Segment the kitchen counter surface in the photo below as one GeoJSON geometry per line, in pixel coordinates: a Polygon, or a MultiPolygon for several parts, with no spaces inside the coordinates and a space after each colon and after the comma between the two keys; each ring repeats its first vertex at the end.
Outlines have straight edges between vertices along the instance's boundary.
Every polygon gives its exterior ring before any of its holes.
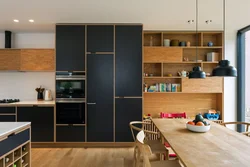
{"type": "Polygon", "coordinates": [[[32,101],[22,101],[14,103],[4,103],[0,104],[0,108],[2,106],[27,106],[31,105],[46,106],[53,106],[55,105],[55,101],[39,101],[36,100],[32,101]]]}
{"type": "Polygon", "coordinates": [[[13,133],[18,131],[27,126],[29,126],[32,124],[29,122],[0,122],[0,139],[3,138],[4,138],[9,135],[13,133]]]}

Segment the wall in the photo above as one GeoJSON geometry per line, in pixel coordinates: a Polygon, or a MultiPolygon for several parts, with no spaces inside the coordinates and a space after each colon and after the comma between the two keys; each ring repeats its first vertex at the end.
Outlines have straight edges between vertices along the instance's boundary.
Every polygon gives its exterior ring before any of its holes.
{"type": "MultiPolygon", "coordinates": [[[[54,94],[55,90],[55,72],[0,72],[0,99],[7,98],[18,98],[21,100],[36,100],[36,93],[35,88],[41,85],[47,89],[51,89],[54,94]]],[[[16,48],[54,48],[55,43],[54,34],[52,33],[19,33],[13,35],[13,47],[16,48]]],[[[4,48],[4,34],[0,32],[0,48],[4,48]]]]}
{"type": "Polygon", "coordinates": [[[245,100],[246,108],[246,121],[249,122],[250,122],[250,75],[249,70],[250,72],[250,65],[249,67],[250,61],[250,32],[249,30],[246,34],[246,53],[245,51],[246,55],[245,66],[246,76],[245,76],[246,78],[245,83],[246,81],[245,85],[246,85],[245,91],[246,90],[245,94],[246,96],[245,100]]]}

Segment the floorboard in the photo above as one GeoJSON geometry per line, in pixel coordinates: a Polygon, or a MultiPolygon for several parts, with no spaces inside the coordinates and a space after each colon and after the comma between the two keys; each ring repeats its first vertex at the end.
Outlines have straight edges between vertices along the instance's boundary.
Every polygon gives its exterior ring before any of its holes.
{"type": "Polygon", "coordinates": [[[133,148],[33,148],[31,156],[32,158],[32,167],[133,167],[133,148]]]}

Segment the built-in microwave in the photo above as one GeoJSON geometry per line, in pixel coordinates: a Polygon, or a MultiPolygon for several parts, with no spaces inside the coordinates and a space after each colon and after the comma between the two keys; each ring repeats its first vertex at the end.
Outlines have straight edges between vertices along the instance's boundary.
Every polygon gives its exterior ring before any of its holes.
{"type": "Polygon", "coordinates": [[[56,98],[57,100],[67,98],[73,98],[84,99],[85,97],[85,73],[83,72],[57,72],[56,75],[56,98]]]}

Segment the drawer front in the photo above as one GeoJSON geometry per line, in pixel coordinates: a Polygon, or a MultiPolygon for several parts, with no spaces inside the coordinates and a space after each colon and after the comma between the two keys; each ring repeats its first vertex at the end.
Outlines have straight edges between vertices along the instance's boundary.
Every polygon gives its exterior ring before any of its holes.
{"type": "Polygon", "coordinates": [[[15,108],[16,107],[0,107],[0,114],[11,114],[9,113],[14,114],[16,113],[15,108]]]}
{"type": "Polygon", "coordinates": [[[84,142],[85,140],[85,126],[57,126],[56,129],[56,141],[59,142],[84,142]]]}
{"type": "Polygon", "coordinates": [[[30,140],[30,129],[26,129],[28,130],[25,130],[15,135],[11,136],[10,136],[6,139],[2,141],[0,141],[0,157],[9,152],[17,147],[21,145],[29,140],[30,140]]]}
{"type": "Polygon", "coordinates": [[[16,122],[16,116],[14,115],[0,115],[0,122],[16,122]]]}

